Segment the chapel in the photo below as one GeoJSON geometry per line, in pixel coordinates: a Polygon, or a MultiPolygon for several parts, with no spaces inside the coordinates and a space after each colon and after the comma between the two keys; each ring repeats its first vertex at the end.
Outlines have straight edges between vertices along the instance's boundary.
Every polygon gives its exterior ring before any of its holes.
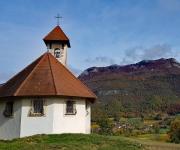
{"type": "Polygon", "coordinates": [[[68,50],[71,46],[70,41],[59,25],[58,25],[43,38],[47,48],[47,51],[17,74],[0,87],[0,139],[11,139],[40,134],[50,134],[73,133],[81,133],[88,134],[91,130],[91,105],[96,99],[96,95],[67,69],[67,55],[68,50]]]}

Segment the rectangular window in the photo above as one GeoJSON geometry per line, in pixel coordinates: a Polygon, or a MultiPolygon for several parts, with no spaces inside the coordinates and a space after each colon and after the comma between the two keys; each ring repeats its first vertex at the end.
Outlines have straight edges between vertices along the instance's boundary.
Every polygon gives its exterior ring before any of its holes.
{"type": "Polygon", "coordinates": [[[89,107],[90,109],[90,105],[89,101],[86,100],[85,104],[86,114],[87,115],[88,115],[90,110],[89,107]]]}
{"type": "Polygon", "coordinates": [[[67,114],[72,115],[76,114],[75,101],[67,101],[66,104],[66,114],[69,115],[67,114]]]}
{"type": "Polygon", "coordinates": [[[30,114],[32,116],[40,116],[44,115],[44,100],[40,99],[36,99],[32,101],[32,106],[30,114]]]}
{"type": "Polygon", "coordinates": [[[5,117],[12,117],[13,115],[13,108],[14,102],[10,101],[11,102],[7,102],[5,107],[4,114],[5,117]]]}

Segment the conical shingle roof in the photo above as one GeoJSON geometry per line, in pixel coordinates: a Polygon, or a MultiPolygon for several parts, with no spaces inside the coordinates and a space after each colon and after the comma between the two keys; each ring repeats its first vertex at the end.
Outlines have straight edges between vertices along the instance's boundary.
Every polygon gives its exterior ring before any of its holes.
{"type": "Polygon", "coordinates": [[[70,44],[69,39],[60,27],[61,26],[56,26],[53,30],[46,35],[43,39],[45,43],[52,41],[54,42],[55,40],[55,42],[59,41],[60,42],[65,43],[69,46],[67,47],[70,47],[70,44]]]}
{"type": "Polygon", "coordinates": [[[14,96],[12,97],[31,96],[65,96],[85,98],[91,99],[93,102],[96,98],[95,94],[78,79],[63,65],[53,56],[49,53],[47,52],[41,56],[36,60],[4,84],[0,89],[0,97],[9,97],[14,96]]]}

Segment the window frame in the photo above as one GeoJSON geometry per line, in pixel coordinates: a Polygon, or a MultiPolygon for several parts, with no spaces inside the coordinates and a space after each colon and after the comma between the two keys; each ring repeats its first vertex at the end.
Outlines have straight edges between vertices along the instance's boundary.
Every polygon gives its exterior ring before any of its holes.
{"type": "Polygon", "coordinates": [[[77,114],[76,105],[76,101],[72,100],[67,100],[65,103],[65,115],[76,115],[77,114]],[[72,102],[72,108],[73,106],[72,110],[73,108],[72,112],[68,112],[67,109],[68,111],[67,104],[70,102],[72,102]]]}
{"type": "Polygon", "coordinates": [[[85,106],[86,116],[89,115],[90,111],[91,107],[90,109],[91,105],[90,107],[90,103],[87,99],[85,102],[85,106]]]}
{"type": "Polygon", "coordinates": [[[35,99],[31,100],[31,107],[29,112],[29,116],[34,117],[41,117],[45,116],[45,100],[41,98],[33,98],[35,99]],[[34,112],[34,102],[37,101],[42,101],[42,106],[43,104],[42,109],[43,109],[42,112],[34,112]]]}
{"type": "Polygon", "coordinates": [[[14,116],[14,101],[8,101],[5,103],[5,109],[4,108],[3,115],[4,115],[4,117],[10,118],[14,116]],[[11,106],[10,110],[9,109],[8,107],[11,106]],[[10,113],[6,111],[10,111],[10,113]],[[10,105],[9,104],[10,104],[10,105]],[[8,106],[9,105],[9,106],[8,106]]]}

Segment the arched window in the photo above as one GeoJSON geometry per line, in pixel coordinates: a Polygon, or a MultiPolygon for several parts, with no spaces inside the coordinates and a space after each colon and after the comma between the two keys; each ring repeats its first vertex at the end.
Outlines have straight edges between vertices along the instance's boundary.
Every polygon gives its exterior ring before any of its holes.
{"type": "Polygon", "coordinates": [[[61,56],[61,50],[58,48],[57,47],[54,51],[54,55],[56,58],[60,58],[61,56]]]}

